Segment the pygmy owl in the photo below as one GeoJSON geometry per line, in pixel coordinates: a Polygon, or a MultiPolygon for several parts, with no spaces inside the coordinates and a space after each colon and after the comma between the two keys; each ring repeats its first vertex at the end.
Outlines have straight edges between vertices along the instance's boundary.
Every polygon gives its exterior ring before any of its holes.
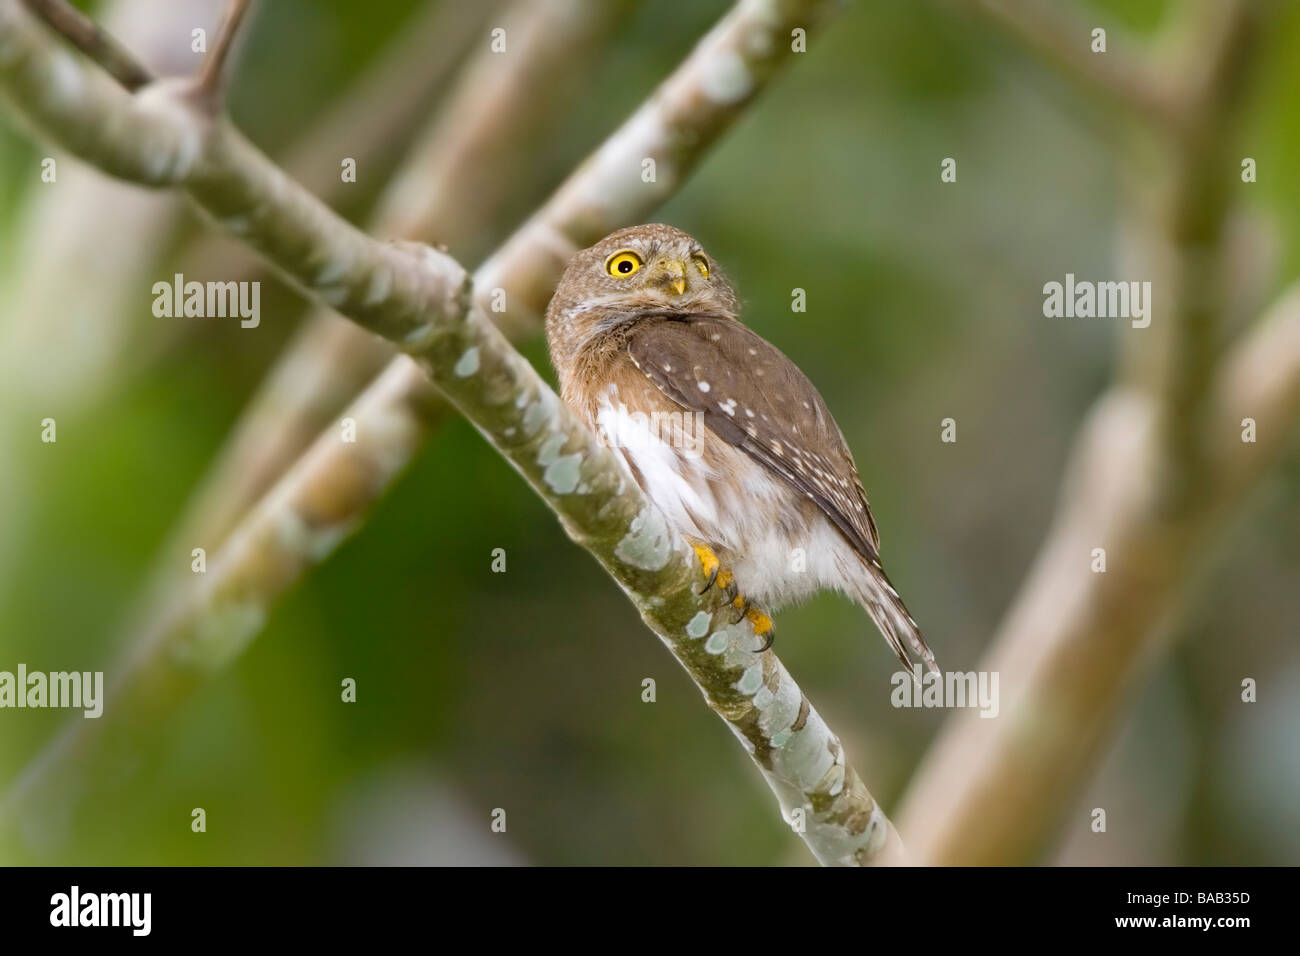
{"type": "Polygon", "coordinates": [[[934,655],[880,564],[878,532],[850,450],[818,391],[789,358],[738,320],[738,296],[696,239],[668,225],[649,224],[620,230],[577,254],[568,265],[546,312],[546,333],[565,402],[617,451],[631,476],[697,552],[707,587],[721,586],[769,646],[774,632],[767,612],[830,587],[861,603],[913,678],[917,673],[908,648],[936,671],[934,655]]]}

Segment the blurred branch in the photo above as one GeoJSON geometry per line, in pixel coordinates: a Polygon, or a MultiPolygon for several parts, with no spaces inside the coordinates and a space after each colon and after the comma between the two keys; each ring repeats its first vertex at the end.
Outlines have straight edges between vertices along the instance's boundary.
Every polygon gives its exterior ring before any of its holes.
{"type": "Polygon", "coordinates": [[[1181,94],[1193,118],[1176,139],[1156,144],[1169,186],[1154,204],[1134,196],[1131,205],[1147,214],[1148,267],[1165,305],[1149,329],[1125,330],[1127,371],[1095,407],[1076,444],[1054,524],[982,667],[998,673],[1011,694],[996,722],[950,717],[910,788],[902,816],[917,861],[936,864],[1024,863],[1042,849],[1104,742],[1104,732],[1142,665],[1155,657],[1162,629],[1224,518],[1280,449],[1300,411],[1300,293],[1292,292],[1223,366],[1220,324],[1229,274],[1226,227],[1235,204],[1238,172],[1229,136],[1261,32],[1261,4],[1241,1],[1204,6],[1185,58],[1205,66],[1181,94]],[[1254,418],[1262,430],[1257,444],[1241,441],[1242,418],[1254,418]],[[1096,546],[1105,548],[1107,571],[1091,573],[1087,557],[1096,546]],[[1247,367],[1259,380],[1243,379],[1247,367]]]}
{"type": "MultiPolygon", "coordinates": [[[[41,183],[34,171],[19,222],[12,228],[15,236],[40,236],[40,242],[16,242],[11,255],[0,263],[0,361],[6,410],[21,408],[19,414],[28,415],[32,406],[56,404],[64,412],[100,398],[134,364],[134,334],[138,326],[139,291],[175,231],[184,202],[177,195],[152,192],[107,178],[97,171],[60,158],[56,183],[41,183]],[[69,274],[76,274],[83,281],[68,283],[69,274]]],[[[143,61],[163,67],[178,66],[190,54],[187,44],[179,55],[174,36],[209,22],[217,0],[177,0],[160,7],[151,0],[116,0],[101,6],[107,29],[131,44],[143,61]]]]}
{"type": "MultiPolygon", "coordinates": [[[[612,29],[630,5],[602,0],[569,0],[543,5],[526,2],[515,4],[502,22],[510,38],[509,55],[496,54],[486,45],[467,65],[435,121],[408,154],[381,197],[370,233],[415,241],[449,243],[472,237],[493,222],[503,199],[511,194],[508,184],[531,155],[531,140],[567,101],[562,74],[576,79],[601,50],[612,29]]],[[[324,309],[314,314],[277,361],[233,431],[232,437],[192,502],[167,552],[170,566],[175,553],[186,553],[195,541],[214,551],[244,512],[273,483],[395,355],[394,347],[324,309]]]]}
{"type": "Polygon", "coordinates": [[[100,66],[126,89],[133,92],[155,79],[148,69],[140,62],[108,32],[65,0],[22,0],[26,7],[100,66]]]}
{"type": "MultiPolygon", "coordinates": [[[[755,21],[751,5],[741,5],[713,31],[635,114],[608,138],[474,277],[480,308],[490,309],[493,288],[502,288],[515,331],[532,330],[565,264],[574,252],[617,228],[639,221],[677,188],[706,151],[787,57],[789,44],[781,42],[794,23],[813,25],[824,4],[793,3],[786,22],[755,21]],[[709,93],[711,80],[739,51],[744,49],[754,79],[742,100],[718,104],[709,93]],[[644,184],[640,175],[643,157],[657,159],[657,182],[644,184]],[[755,40],[757,23],[770,33],[766,46],[755,40]],[[772,62],[751,52],[767,48],[772,62]]],[[[356,422],[357,444],[339,443],[336,422],[319,423],[320,434],[303,462],[291,468],[281,449],[264,445],[250,426],[238,426],[250,443],[235,449],[230,460],[244,466],[237,483],[224,478],[237,470],[224,464],[214,480],[212,496],[203,493],[186,526],[211,531],[214,538],[179,539],[171,559],[178,566],[196,543],[207,546],[210,554],[240,514],[236,507],[280,473],[285,477],[254,508],[260,513],[276,502],[284,526],[296,527],[300,521],[288,502],[310,498],[316,513],[326,513],[339,528],[350,530],[360,525],[369,506],[385,493],[424,442],[444,409],[427,379],[413,363],[398,359],[348,408],[331,410],[356,422]],[[332,475],[371,475],[341,491],[329,484],[332,475]],[[258,458],[258,445],[274,457],[258,458]]],[[[307,399],[322,411],[365,363],[349,353],[386,351],[384,343],[332,328],[328,324],[308,326],[309,344],[294,343],[255,405],[270,410],[285,402],[278,416],[262,418],[262,427],[292,429],[295,436],[276,431],[296,451],[308,440],[290,414],[303,421],[312,413],[307,399]]],[[[327,557],[346,532],[319,540],[309,563],[302,563],[291,536],[279,544],[285,553],[257,558],[281,568],[273,580],[278,594],[327,557]]]]}
{"type": "MultiPolygon", "coordinates": [[[[12,570],[25,561],[36,541],[28,492],[34,479],[28,459],[18,453],[31,419],[75,414],[100,400],[138,366],[139,292],[151,282],[150,273],[175,232],[185,201],[176,194],[150,191],[109,178],[53,150],[57,182],[43,182],[37,167],[12,171],[12,185],[28,182],[4,252],[0,252],[0,487],[0,528],[0,606],[10,593],[12,570]]],[[[129,43],[141,60],[160,72],[189,68],[189,46],[174,41],[195,25],[210,25],[216,0],[174,0],[161,7],[153,0],[114,0],[100,5],[107,31],[129,43]]]]}
{"type": "Polygon", "coordinates": [[[1039,853],[1064,815],[1074,809],[1078,788],[1104,741],[1106,729],[1140,677],[1155,663],[1159,646],[1155,642],[1192,574],[1217,544],[1223,523],[1286,446],[1300,419],[1300,286],[1294,288],[1229,356],[1210,395],[1206,428],[1208,469],[1197,504],[1175,514],[1159,506],[1161,446],[1157,400],[1135,388],[1116,386],[1100,400],[1078,438],[1055,523],[981,668],[1000,673],[1001,712],[995,721],[959,712],[948,720],[909,788],[898,819],[915,862],[942,865],[1025,863],[1039,853]],[[1108,572],[1091,574],[1087,563],[1091,548],[1106,546],[1108,572]],[[1248,416],[1258,423],[1258,443],[1241,441],[1241,421],[1248,416]]]}
{"type": "Polygon", "coordinates": [[[1263,30],[1263,3],[1256,0],[1235,0],[1204,6],[1184,60],[1196,67],[1188,71],[1186,98],[1192,118],[1183,141],[1166,144],[1160,156],[1169,183],[1153,210],[1152,258],[1155,268],[1169,273],[1161,285],[1170,290],[1169,320],[1151,329],[1151,341],[1133,341],[1128,357],[1130,379],[1144,383],[1159,393],[1161,438],[1166,459],[1163,471],[1168,508],[1181,507],[1181,500],[1197,496],[1196,478],[1204,469],[1200,458],[1204,429],[1204,401],[1222,355],[1221,319],[1225,306],[1225,287],[1233,281],[1225,262],[1224,233],[1241,186],[1235,125],[1263,30]]]}
{"type": "Polygon", "coordinates": [[[400,26],[375,61],[351,82],[340,98],[291,149],[284,164],[312,193],[332,203],[344,190],[337,163],[320,163],[320,156],[348,156],[356,160],[360,178],[366,175],[386,182],[394,160],[401,156],[413,131],[421,129],[432,110],[431,106],[463,63],[465,51],[500,5],[500,0],[481,0],[473,4],[440,3],[427,5],[400,26]]]}
{"type": "MultiPolygon", "coordinates": [[[[401,345],[559,516],[568,534],[602,563],[743,742],[788,814],[807,814],[801,836],[825,864],[897,862],[902,852],[896,832],[844,759],[843,749],[772,652],[750,651],[758,643],[747,620],[731,626],[725,595],[698,593],[699,569],[692,553],[627,477],[616,458],[565,406],[474,303],[466,274],[453,260],[427,247],[376,242],[362,235],[295,185],[222,120],[210,120],[191,107],[189,85],[153,85],[149,99],[133,100],[101,83],[39,36],[12,0],[0,0],[0,88],[34,126],[82,153],[146,183],[180,185],[218,221],[253,245],[304,290],[401,345]],[[75,73],[78,81],[50,90],[46,80],[53,69],[75,73]]],[[[268,611],[263,594],[280,590],[284,569],[268,556],[285,556],[284,540],[293,541],[300,568],[351,526],[313,508],[313,482],[287,482],[236,532],[191,599],[199,608],[162,655],[152,643],[141,647],[108,693],[105,710],[120,710],[127,721],[150,708],[152,682],[167,684],[173,671],[223,663],[256,632],[268,611]]],[[[3,811],[12,823],[50,761],[78,753],[66,736],[19,783],[3,811]]],[[[362,473],[315,476],[348,487],[363,486],[385,476],[362,473]]],[[[739,9],[757,17],[750,27],[766,27],[770,4],[745,4],[739,9]]],[[[819,4],[789,3],[787,14],[813,13],[819,4]]],[[[295,470],[311,471],[310,455],[295,470]]]]}
{"type": "Polygon", "coordinates": [[[972,7],[1019,42],[1050,67],[1062,73],[1085,92],[1102,96],[1111,103],[1167,130],[1177,130],[1184,122],[1184,109],[1176,91],[1152,65],[1152,54],[1138,41],[1113,26],[1107,27],[1107,48],[1105,54],[1091,51],[1091,30],[1095,25],[1085,21],[1083,11],[1071,0],[960,0],[961,5],[972,7]]]}
{"type": "MultiPolygon", "coordinates": [[[[19,243],[10,262],[1,261],[0,302],[0,359],[5,387],[36,402],[58,401],[61,408],[93,401],[124,377],[158,360],[191,325],[151,326],[148,337],[138,336],[142,313],[127,306],[172,236],[185,202],[173,193],[150,192],[60,163],[58,186],[37,185],[15,235],[39,235],[42,241],[19,243]],[[85,282],[70,284],[63,280],[71,269],[83,275],[85,282]],[[115,240],[130,234],[129,244],[115,240]]],[[[342,183],[337,162],[322,162],[322,157],[349,155],[366,174],[361,183],[387,178],[389,155],[395,155],[449,71],[459,63],[462,49],[495,5],[486,1],[470,6],[432,3],[396,29],[395,36],[299,140],[283,162],[291,175],[314,194],[336,205],[356,205],[359,193],[342,183]]],[[[117,0],[103,9],[105,24],[160,74],[190,72],[193,58],[188,44],[178,44],[175,37],[198,25],[215,33],[219,20],[219,0],[172,0],[161,7],[153,0],[117,0]]],[[[255,278],[262,270],[248,268],[256,257],[222,235],[205,230],[173,271],[196,276],[217,275],[225,279],[255,278]]],[[[337,382],[336,411],[371,377],[337,382]]],[[[309,439],[306,435],[292,450],[299,451],[309,439]]]]}

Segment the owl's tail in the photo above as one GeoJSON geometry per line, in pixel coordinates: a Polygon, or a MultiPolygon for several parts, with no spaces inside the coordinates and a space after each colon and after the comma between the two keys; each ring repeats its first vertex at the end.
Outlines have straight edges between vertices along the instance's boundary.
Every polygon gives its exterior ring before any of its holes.
{"type": "Polygon", "coordinates": [[[908,649],[922,660],[927,670],[938,673],[935,656],[893,585],[878,562],[863,561],[865,572],[856,583],[856,598],[871,617],[912,678],[919,683],[920,675],[908,649]]]}

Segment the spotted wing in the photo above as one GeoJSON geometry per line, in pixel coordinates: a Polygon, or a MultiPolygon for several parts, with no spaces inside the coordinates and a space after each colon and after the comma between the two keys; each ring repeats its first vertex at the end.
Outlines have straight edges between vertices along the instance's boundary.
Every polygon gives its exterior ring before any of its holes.
{"type": "Polygon", "coordinates": [[[736,320],[711,314],[648,318],[634,326],[627,338],[627,351],[634,364],[662,393],[686,409],[702,414],[705,425],[721,439],[738,448],[813,501],[859,553],[876,563],[880,541],[867,499],[846,442],[816,388],[786,355],[736,320]]]}

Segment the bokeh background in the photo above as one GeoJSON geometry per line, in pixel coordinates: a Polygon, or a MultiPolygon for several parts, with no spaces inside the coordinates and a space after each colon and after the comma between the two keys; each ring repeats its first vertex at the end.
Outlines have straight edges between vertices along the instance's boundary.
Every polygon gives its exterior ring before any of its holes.
{"type": "MultiPolygon", "coordinates": [[[[0,861],[102,864],[502,863],[585,864],[810,864],[748,758],[604,572],[565,536],[553,516],[465,421],[449,420],[355,536],[279,605],[254,643],[85,788],[73,811],[36,813],[0,846],[0,861]],[[191,808],[206,808],[207,833],[190,832],[191,808]],[[340,702],[342,678],[357,679],[358,702],[340,702]],[[508,811],[506,834],[488,830],[495,807],[508,811]],[[506,549],[507,573],[490,572],[495,548],[506,549]],[[645,677],[657,681],[657,702],[640,699],[645,677]]],[[[885,561],[946,669],[973,670],[1048,528],[1071,435],[1112,374],[1121,322],[1043,318],[1044,281],[1113,275],[1134,190],[1119,159],[1128,145],[1098,107],[962,5],[888,0],[851,5],[811,43],[656,217],[696,234],[736,281],[749,323],[794,358],[819,386],[854,450],[881,529],[885,561]],[[939,442],[940,419],[958,418],[958,443],[939,442]],[[958,183],[940,183],[939,162],[958,158],[958,183]],[[792,288],[807,289],[807,313],[790,312],[792,288]]],[[[131,610],[167,535],[254,389],[308,308],[273,276],[263,275],[261,327],[245,331],[234,320],[155,319],[150,288],[206,242],[216,262],[239,261],[238,246],[210,243],[208,226],[181,202],[121,186],[2,125],[0,139],[0,668],[103,670],[128,643],[131,610]],[[59,156],[59,189],[86,189],[84,215],[52,219],[38,168],[43,155],[59,156]],[[98,292],[126,249],[140,274],[107,301],[98,292]],[[141,212],[107,225],[89,197],[110,196],[141,212]],[[43,417],[58,419],[58,444],[38,441],[43,417]]],[[[1294,647],[1300,611],[1300,467],[1293,449],[1237,513],[1172,627],[1177,639],[1164,664],[1133,695],[1104,758],[1042,863],[1300,864],[1300,664],[1294,647]],[[1088,808],[1108,807],[1109,834],[1090,833],[1088,808]],[[1239,703],[1242,676],[1261,680],[1259,703],[1239,703]]],[[[286,156],[418,12],[413,0],[279,0],[259,6],[233,92],[234,120],[272,157],[286,156]]],[[[889,706],[891,655],[864,615],[842,598],[826,595],[781,615],[779,650],[886,809],[894,806],[944,714],[889,706]]],[[[475,264],[654,88],[729,4],[648,0],[630,7],[596,66],[567,89],[568,104],[495,196],[494,223],[450,249],[475,264]]],[[[1298,273],[1300,10],[1287,6],[1270,31],[1239,138],[1264,171],[1248,195],[1264,243],[1250,260],[1265,301],[1298,273]]],[[[6,787],[67,718],[58,711],[0,711],[0,787],[6,787]]],[[[1156,0],[1111,0],[1086,7],[1097,22],[1149,36],[1168,10],[1156,0]]],[[[361,223],[396,148],[336,200],[361,223]]],[[[329,170],[350,150],[346,137],[318,155],[329,170]]],[[[175,37],[175,69],[188,68],[188,31],[175,37]]],[[[550,375],[543,342],[522,347],[550,375]]]]}

